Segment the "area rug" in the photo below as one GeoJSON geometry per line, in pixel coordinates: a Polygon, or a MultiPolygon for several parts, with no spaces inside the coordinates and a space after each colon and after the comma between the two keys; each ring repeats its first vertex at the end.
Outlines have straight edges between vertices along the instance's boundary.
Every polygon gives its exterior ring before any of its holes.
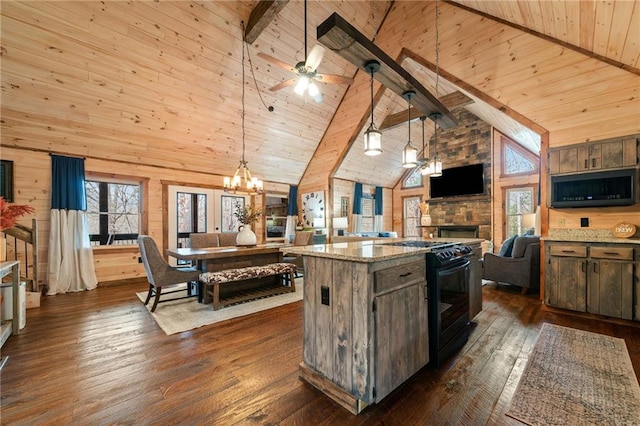
{"type": "MultiPolygon", "coordinates": [[[[169,335],[216,323],[222,321],[269,309],[302,300],[303,294],[303,278],[295,279],[296,291],[292,293],[287,293],[250,301],[227,307],[214,311],[211,304],[198,303],[196,298],[192,298],[163,302],[157,305],[155,312],[150,313],[158,325],[169,335]]],[[[143,303],[146,298],[147,292],[135,293],[143,303]]],[[[152,301],[146,307],[150,311],[152,301]]]]}
{"type": "Polygon", "coordinates": [[[506,415],[530,425],[640,425],[640,390],[624,340],[590,332],[544,323],[513,397],[511,406],[506,415]]]}

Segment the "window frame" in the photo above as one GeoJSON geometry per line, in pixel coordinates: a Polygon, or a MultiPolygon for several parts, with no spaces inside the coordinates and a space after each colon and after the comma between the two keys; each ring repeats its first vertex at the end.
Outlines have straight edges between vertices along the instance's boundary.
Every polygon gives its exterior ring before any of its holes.
{"type": "Polygon", "coordinates": [[[423,187],[424,183],[424,179],[419,167],[416,167],[416,168],[408,172],[407,172],[406,176],[403,177],[402,182],[402,189],[410,189],[423,187]],[[413,174],[417,174],[419,177],[419,184],[411,185],[407,185],[407,181],[415,175],[413,174]]]}
{"type": "Polygon", "coordinates": [[[539,174],[540,170],[540,157],[513,141],[503,136],[500,139],[500,159],[501,163],[500,178],[506,178],[524,176],[539,174]],[[507,156],[506,151],[507,147],[511,149],[532,163],[534,167],[532,171],[527,171],[511,173],[506,172],[507,168],[506,161],[507,156]]]}
{"type": "MultiPolygon", "coordinates": [[[[87,182],[93,182],[117,184],[135,185],[139,186],[138,213],[138,228],[139,232],[136,234],[117,234],[126,237],[115,237],[110,241],[125,240],[136,240],[139,235],[143,235],[148,233],[148,199],[147,199],[149,179],[136,176],[124,175],[115,175],[110,173],[92,172],[87,171],[85,174],[85,189],[87,182]]],[[[102,225],[100,234],[89,234],[90,242],[96,241],[94,236],[92,240],[92,235],[98,235],[100,244],[96,245],[91,245],[92,249],[119,249],[137,247],[137,241],[131,243],[114,245],[115,244],[102,244],[103,241],[108,242],[109,235],[107,227],[106,239],[102,234],[102,225]]],[[[86,214],[90,214],[88,208],[86,214]]]]}
{"type": "MultiPolygon", "coordinates": [[[[535,213],[538,202],[538,184],[522,184],[520,185],[514,185],[506,187],[503,187],[503,213],[504,217],[503,224],[503,235],[505,240],[513,235],[509,235],[508,228],[509,218],[512,217],[521,216],[527,214],[531,214],[535,213]],[[532,200],[531,211],[523,212],[519,212],[515,214],[509,214],[508,209],[508,195],[509,191],[519,190],[522,191],[526,189],[532,191],[532,200]]],[[[522,231],[521,226],[519,230],[520,234],[522,231]]]]}
{"type": "Polygon", "coordinates": [[[416,208],[417,215],[409,217],[407,214],[407,202],[412,199],[417,200],[418,204],[422,202],[422,195],[411,195],[409,196],[402,196],[402,215],[403,233],[403,237],[420,237],[420,232],[418,227],[420,224],[420,217],[419,208],[416,208]],[[407,229],[409,229],[408,222],[407,218],[411,218],[415,219],[415,235],[407,233],[407,229]]]}

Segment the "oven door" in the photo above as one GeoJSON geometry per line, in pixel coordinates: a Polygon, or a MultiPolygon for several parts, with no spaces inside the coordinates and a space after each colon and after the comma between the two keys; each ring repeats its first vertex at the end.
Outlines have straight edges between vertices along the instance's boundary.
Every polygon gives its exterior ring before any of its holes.
{"type": "Polygon", "coordinates": [[[460,330],[467,326],[468,322],[469,300],[469,286],[470,260],[462,258],[459,262],[453,263],[437,269],[436,274],[437,279],[436,284],[439,294],[439,336],[440,334],[439,345],[441,349],[444,346],[457,335],[460,330]]]}

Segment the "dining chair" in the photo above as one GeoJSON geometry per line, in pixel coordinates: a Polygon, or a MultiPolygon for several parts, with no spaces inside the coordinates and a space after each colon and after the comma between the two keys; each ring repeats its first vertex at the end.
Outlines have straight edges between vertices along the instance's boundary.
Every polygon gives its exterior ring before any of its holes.
{"type": "MultiPolygon", "coordinates": [[[[300,246],[311,245],[313,238],[313,233],[309,231],[297,231],[294,238],[293,245],[296,246],[300,246]]],[[[294,255],[285,253],[283,258],[283,262],[292,263],[296,265],[295,277],[299,277],[303,268],[303,260],[302,256],[298,255],[294,255]]]]}
{"type": "Polygon", "coordinates": [[[193,294],[190,282],[199,280],[200,272],[194,268],[190,269],[180,268],[170,266],[161,255],[159,250],[155,242],[150,236],[144,235],[139,235],[138,240],[139,248],[149,283],[149,291],[145,303],[146,306],[154,295],[154,301],[150,312],[154,312],[158,303],[166,301],[198,296],[197,292],[193,294]],[[160,300],[160,295],[174,293],[186,290],[187,296],[162,300],[160,300]],[[186,288],[176,288],[176,286],[184,283],[188,284],[186,288]],[[162,293],[162,288],[169,288],[172,290],[162,293]]]}

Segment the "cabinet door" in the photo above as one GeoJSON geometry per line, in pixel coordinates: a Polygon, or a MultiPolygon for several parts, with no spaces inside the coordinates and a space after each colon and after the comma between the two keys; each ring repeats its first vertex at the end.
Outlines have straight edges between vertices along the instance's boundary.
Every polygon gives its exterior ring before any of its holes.
{"type": "Polygon", "coordinates": [[[613,168],[619,168],[623,166],[623,142],[620,140],[616,141],[608,142],[601,144],[602,148],[602,169],[613,168]]]}
{"type": "Polygon", "coordinates": [[[584,171],[590,169],[590,146],[585,145],[577,148],[577,171],[584,171]]]}
{"type": "Polygon", "coordinates": [[[469,289],[469,320],[473,319],[482,309],[482,278],[481,247],[474,247],[472,254],[469,258],[470,262],[469,289]]]}
{"type": "Polygon", "coordinates": [[[574,172],[578,170],[578,150],[575,146],[571,148],[564,148],[560,149],[559,157],[559,172],[562,173],[574,172]]]}
{"type": "Polygon", "coordinates": [[[375,401],[379,401],[429,362],[427,304],[425,297],[425,288],[426,282],[421,282],[375,297],[374,301],[375,339],[375,401]]]}
{"type": "Polygon", "coordinates": [[[635,138],[631,138],[623,140],[623,162],[622,166],[627,167],[636,166],[638,163],[638,140],[635,138]]]}
{"type": "Polygon", "coordinates": [[[583,312],[586,312],[586,259],[569,257],[550,256],[546,270],[545,291],[545,301],[546,305],[583,312]]]}
{"type": "Polygon", "coordinates": [[[592,259],[589,266],[588,283],[588,312],[617,318],[632,319],[633,299],[633,263],[629,262],[601,259],[592,259]]]}

